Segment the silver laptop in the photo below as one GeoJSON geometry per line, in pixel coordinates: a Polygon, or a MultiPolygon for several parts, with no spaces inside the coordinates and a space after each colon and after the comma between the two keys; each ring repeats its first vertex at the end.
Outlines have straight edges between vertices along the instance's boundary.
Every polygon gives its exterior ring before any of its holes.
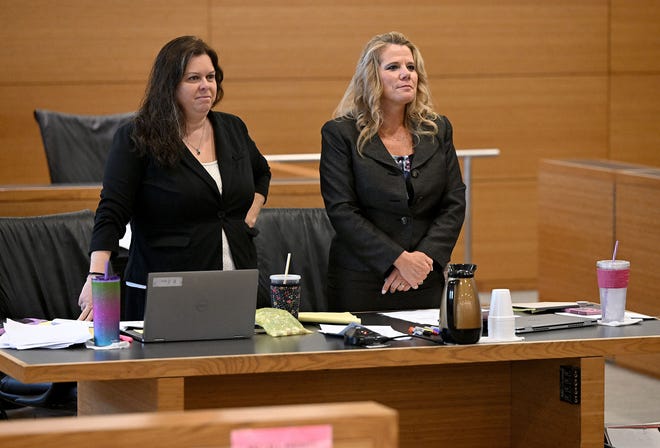
{"type": "Polygon", "coordinates": [[[259,273],[257,269],[246,270],[170,272],[148,273],[145,310],[143,329],[128,328],[121,331],[140,342],[156,342],[248,338],[254,335],[255,316],[259,273]]]}
{"type": "Polygon", "coordinates": [[[584,317],[563,315],[551,313],[545,314],[528,314],[518,313],[515,322],[516,327],[515,332],[516,334],[565,329],[591,326],[597,324],[597,320],[584,317]]]}

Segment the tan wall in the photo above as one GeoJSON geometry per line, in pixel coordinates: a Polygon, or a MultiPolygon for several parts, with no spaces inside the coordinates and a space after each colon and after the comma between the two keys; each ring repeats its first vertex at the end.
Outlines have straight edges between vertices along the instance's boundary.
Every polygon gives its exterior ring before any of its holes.
{"type": "MultiPolygon", "coordinates": [[[[103,2],[30,0],[23,2],[0,0],[0,184],[47,183],[49,178],[37,127],[31,113],[37,107],[76,113],[111,113],[133,110],[138,106],[151,62],[162,45],[176,35],[197,34],[218,49],[226,76],[226,96],[219,109],[241,115],[264,154],[318,152],[320,144],[319,127],[328,119],[349,80],[361,48],[372,35],[393,29],[401,31],[419,45],[424,55],[437,110],[453,120],[457,148],[499,147],[503,154],[498,158],[477,160],[474,164],[473,219],[473,261],[479,265],[478,277],[482,291],[492,287],[535,288],[537,276],[537,166],[542,158],[609,158],[660,166],[660,55],[659,40],[660,1],[581,0],[491,2],[487,0],[336,1],[197,0],[173,1],[117,0],[103,2]]],[[[462,247],[455,251],[454,261],[463,261],[462,247]]]]}

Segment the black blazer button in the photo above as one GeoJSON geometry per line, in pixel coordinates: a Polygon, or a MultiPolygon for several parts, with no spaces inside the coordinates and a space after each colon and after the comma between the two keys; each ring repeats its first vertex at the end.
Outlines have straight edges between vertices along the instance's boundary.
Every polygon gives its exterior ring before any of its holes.
{"type": "Polygon", "coordinates": [[[223,219],[225,216],[225,212],[223,211],[219,211],[217,214],[218,218],[223,219]]]}
{"type": "Polygon", "coordinates": [[[415,169],[414,168],[411,172],[411,176],[414,178],[417,178],[419,175],[419,170],[415,169]]]}
{"type": "Polygon", "coordinates": [[[402,217],[401,219],[401,223],[405,225],[408,224],[409,219],[407,218],[409,217],[402,217]]]}

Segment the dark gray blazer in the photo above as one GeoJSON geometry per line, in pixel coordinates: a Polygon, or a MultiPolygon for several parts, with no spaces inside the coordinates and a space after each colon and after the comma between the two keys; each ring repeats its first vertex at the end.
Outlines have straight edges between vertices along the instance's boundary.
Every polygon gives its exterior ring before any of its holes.
{"type": "Polygon", "coordinates": [[[322,127],[322,150],[320,168],[321,191],[328,215],[336,232],[331,248],[329,262],[345,269],[377,272],[386,275],[391,269],[393,263],[403,251],[421,251],[430,257],[442,268],[448,263],[463,223],[465,210],[465,188],[452,138],[452,127],[446,117],[440,116],[436,121],[438,132],[435,137],[425,137],[416,145],[411,170],[411,180],[414,191],[412,205],[408,203],[404,175],[377,135],[364,148],[362,157],[357,153],[356,144],[359,133],[354,120],[340,119],[329,121],[322,127]]]}
{"type": "Polygon", "coordinates": [[[222,256],[221,229],[225,230],[236,268],[257,268],[257,256],[253,238],[258,230],[247,227],[244,221],[246,214],[253,202],[255,191],[267,197],[271,174],[267,163],[249,136],[246,126],[238,117],[220,112],[209,112],[209,118],[212,125],[223,190],[221,195],[215,182],[205,169],[181,143],[182,158],[174,167],[166,168],[160,165],[149,155],[140,158],[136,153],[131,138],[133,123],[129,123],[118,130],[113,141],[105,171],[100,203],[96,213],[95,224],[90,249],[117,251],[119,238],[123,235],[126,223],[131,221],[132,239],[125,275],[125,280],[145,285],[148,272],[211,270],[220,268],[222,256]]]}

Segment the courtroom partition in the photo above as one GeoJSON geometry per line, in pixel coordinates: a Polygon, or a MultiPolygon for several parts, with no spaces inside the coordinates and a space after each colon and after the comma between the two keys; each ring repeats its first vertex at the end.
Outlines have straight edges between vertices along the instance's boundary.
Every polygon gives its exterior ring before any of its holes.
{"type": "MultiPolygon", "coordinates": [[[[538,255],[539,277],[539,297],[543,300],[584,300],[600,302],[594,263],[598,260],[611,257],[615,241],[619,241],[617,258],[631,261],[631,274],[627,297],[627,309],[654,316],[660,316],[660,306],[657,299],[660,295],[660,253],[657,249],[660,245],[660,210],[657,205],[660,194],[660,169],[637,164],[600,160],[542,160],[539,171],[539,246],[538,255]]],[[[660,378],[660,355],[639,356],[619,356],[615,359],[620,364],[660,378]]]]}
{"type": "Polygon", "coordinates": [[[81,185],[59,185],[45,184],[43,185],[10,185],[0,186],[0,216],[10,217],[33,216],[54,214],[77,211],[85,209],[95,211],[98,204],[101,187],[99,184],[81,185]]]}
{"type": "MultiPolygon", "coordinates": [[[[229,447],[232,439],[238,431],[249,430],[256,432],[267,429],[273,430],[267,440],[275,446],[309,446],[304,444],[276,444],[278,431],[301,432],[312,426],[330,427],[332,446],[336,448],[362,447],[367,448],[398,448],[398,415],[395,410],[374,402],[349,402],[342,403],[290,405],[241,408],[113,415],[106,416],[65,417],[40,419],[37,425],[33,420],[22,420],[0,423],[0,446],[16,448],[50,447],[83,448],[151,447],[168,448],[215,447],[229,447]]],[[[252,446],[263,446],[257,443],[252,446]]]]}
{"type": "MultiPolygon", "coordinates": [[[[615,219],[616,237],[620,242],[620,258],[631,260],[631,274],[627,297],[627,308],[635,311],[654,316],[660,316],[660,209],[659,205],[660,191],[660,167],[618,172],[616,176],[616,214],[615,219]]],[[[660,355],[644,355],[640,356],[617,356],[616,363],[660,378],[660,355]]]]}
{"type": "MultiPolygon", "coordinates": [[[[615,211],[615,184],[617,171],[639,168],[643,166],[604,160],[542,160],[539,165],[538,194],[538,292],[541,300],[599,300],[595,269],[595,261],[611,257],[615,239],[614,215],[615,211]]],[[[626,246],[622,241],[621,250],[626,246]]]]}
{"type": "MultiPolygon", "coordinates": [[[[0,216],[33,216],[69,212],[84,209],[95,211],[99,201],[101,188],[101,184],[77,185],[12,185],[0,186],[0,216]]],[[[288,207],[302,208],[323,207],[318,181],[309,180],[297,181],[275,181],[271,183],[269,196],[266,206],[279,208],[288,207]]]]}

